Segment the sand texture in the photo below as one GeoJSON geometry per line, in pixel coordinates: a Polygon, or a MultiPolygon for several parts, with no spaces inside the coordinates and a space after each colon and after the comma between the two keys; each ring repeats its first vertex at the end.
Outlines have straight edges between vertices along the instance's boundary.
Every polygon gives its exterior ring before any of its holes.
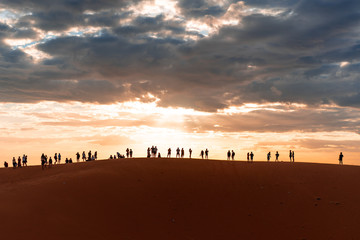
{"type": "Polygon", "coordinates": [[[144,240],[151,239],[180,240],[195,239],[218,240],[241,239],[360,239],[360,167],[302,163],[276,163],[256,162],[252,164],[242,162],[178,159],[128,159],[100,161],[55,166],[51,169],[41,170],[40,165],[19,169],[0,169],[0,229],[1,239],[80,239],[135,239],[144,240]]]}

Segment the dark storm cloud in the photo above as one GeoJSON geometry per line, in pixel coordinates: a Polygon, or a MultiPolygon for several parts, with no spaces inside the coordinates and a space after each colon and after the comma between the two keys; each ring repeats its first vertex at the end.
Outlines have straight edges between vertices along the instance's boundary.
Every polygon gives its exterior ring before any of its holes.
{"type": "Polygon", "coordinates": [[[126,11],[119,13],[113,11],[116,10],[121,11],[123,7],[140,2],[142,0],[134,0],[130,1],[122,0],[108,0],[104,1],[86,0],[56,0],[49,2],[35,0],[25,1],[16,1],[4,0],[0,5],[17,11],[24,11],[32,14],[27,14],[19,19],[17,26],[21,27],[30,25],[29,22],[34,21],[34,26],[43,30],[48,31],[52,30],[59,31],[65,30],[71,27],[82,25],[97,26],[111,26],[117,24],[120,19],[128,14],[126,11]],[[93,11],[92,15],[86,12],[86,11],[93,11]]]}
{"type": "Polygon", "coordinates": [[[14,39],[20,38],[18,39],[27,38],[33,38],[37,36],[37,34],[34,30],[30,29],[21,29],[14,27],[9,26],[8,24],[0,23],[0,39],[7,38],[16,38],[14,39]]]}
{"type": "Polygon", "coordinates": [[[360,61],[360,32],[358,28],[360,20],[360,1],[324,1],[320,0],[286,1],[271,1],[265,0],[245,1],[246,12],[232,12],[232,17],[240,20],[238,25],[220,25],[218,33],[207,35],[203,32],[191,32],[186,28],[188,19],[206,22],[210,17],[214,21],[226,15],[233,0],[221,5],[213,1],[178,1],[177,6],[184,16],[171,19],[164,14],[153,16],[135,14],[125,7],[139,3],[132,1],[76,1],[56,0],[49,4],[43,1],[2,1],[1,6],[33,12],[20,18],[14,26],[21,31],[7,25],[0,25],[0,39],[32,35],[35,27],[44,31],[51,30],[58,31],[80,26],[101,28],[97,35],[85,34],[77,37],[61,36],[43,42],[36,47],[51,57],[35,64],[21,49],[15,50],[4,44],[0,44],[1,65],[10,67],[1,69],[1,101],[12,101],[27,102],[46,100],[66,101],[71,100],[107,103],[138,98],[148,101],[144,96],[150,93],[159,98],[159,106],[187,107],[207,111],[215,111],[235,104],[240,105],[247,102],[260,103],[267,102],[304,103],[314,107],[320,104],[337,104],[341,106],[359,107],[360,93],[358,65],[360,61]],[[282,9],[281,13],[275,14],[272,8],[282,9]],[[339,66],[343,61],[349,61],[348,65],[339,66]],[[252,15],[249,8],[258,9],[252,15]]]}

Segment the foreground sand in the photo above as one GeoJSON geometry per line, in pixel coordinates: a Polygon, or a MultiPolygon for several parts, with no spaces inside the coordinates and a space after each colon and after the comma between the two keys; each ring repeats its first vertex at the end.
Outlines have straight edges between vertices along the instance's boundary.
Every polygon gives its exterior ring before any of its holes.
{"type": "Polygon", "coordinates": [[[20,169],[0,169],[0,239],[167,239],[332,239],[360,239],[359,221],[360,217],[360,167],[302,163],[255,163],[177,159],[123,159],[56,166],[43,172],[39,166],[20,169]]]}

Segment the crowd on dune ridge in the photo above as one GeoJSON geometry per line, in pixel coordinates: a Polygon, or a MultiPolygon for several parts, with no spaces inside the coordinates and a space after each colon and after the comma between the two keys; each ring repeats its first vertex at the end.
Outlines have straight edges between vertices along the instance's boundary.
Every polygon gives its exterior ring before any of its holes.
{"type": "MultiPolygon", "coordinates": [[[[42,169],[49,167],[49,169],[52,165],[61,164],[62,157],[61,153],[55,153],[53,157],[49,157],[43,153],[40,158],[41,162],[42,169]]],[[[76,162],[80,162],[80,156],[83,162],[88,161],[93,161],[98,159],[98,154],[96,150],[93,155],[91,150],[86,154],[84,150],[81,155],[78,151],[75,155],[76,162]]],[[[24,154],[22,155],[24,156],[16,158],[14,156],[12,160],[12,165],[14,169],[17,168],[26,167],[28,160],[28,156],[24,154]]],[[[161,154],[157,147],[158,146],[147,147],[147,158],[161,158],[161,154]]],[[[113,155],[110,155],[109,159],[133,158],[133,150],[128,148],[125,151],[126,155],[122,154],[119,152],[113,155]]],[[[175,158],[185,158],[185,152],[184,148],[176,147],[176,152],[175,158]]],[[[226,154],[227,160],[231,160],[234,161],[236,154],[234,150],[228,150],[226,154]]],[[[207,147],[205,150],[201,150],[199,156],[202,159],[209,159],[209,151],[207,147]]],[[[253,162],[255,154],[251,151],[252,152],[247,152],[246,157],[247,162],[253,162]]],[[[295,152],[289,149],[289,158],[290,162],[295,162],[295,152]]],[[[342,165],[344,156],[342,152],[340,152],[338,160],[340,165],[342,165]]],[[[276,150],[275,157],[275,162],[279,162],[280,153],[276,150]]],[[[269,151],[266,156],[267,163],[271,161],[271,152],[269,151]]],[[[73,163],[71,156],[70,158],[66,157],[65,160],[65,164],[73,163]]],[[[171,158],[172,151],[170,147],[167,150],[167,158],[171,158]]],[[[188,156],[191,160],[193,151],[190,147],[188,150],[189,155],[188,156]]],[[[4,161],[4,167],[8,168],[10,164],[6,161],[4,161]]]]}

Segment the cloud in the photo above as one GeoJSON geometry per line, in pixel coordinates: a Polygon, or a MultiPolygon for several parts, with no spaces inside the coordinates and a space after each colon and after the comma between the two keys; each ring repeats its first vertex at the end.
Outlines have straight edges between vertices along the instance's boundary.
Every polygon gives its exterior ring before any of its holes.
{"type": "Polygon", "coordinates": [[[298,143],[301,147],[309,149],[315,149],[320,150],[318,149],[336,150],[341,149],[342,151],[353,152],[357,152],[360,145],[360,141],[358,140],[331,140],[311,139],[306,139],[302,140],[299,140],[298,143]]]}
{"type": "Polygon", "coordinates": [[[353,0],[327,2],[318,0],[290,1],[186,1],[178,1],[176,6],[179,10],[176,15],[164,12],[154,15],[131,11],[140,1],[75,1],[56,0],[50,5],[40,1],[26,1],[3,1],[0,6],[11,9],[20,15],[13,25],[0,25],[1,101],[7,102],[70,101],[101,103],[112,103],[138,99],[147,101],[148,92],[159,99],[158,106],[184,107],[213,112],[234,105],[241,105],[248,102],[259,103],[269,102],[292,103],[303,103],[312,107],[330,104],[359,108],[360,90],[358,82],[360,56],[358,24],[360,20],[359,3],[353,0]],[[34,58],[23,50],[28,46],[16,47],[5,44],[4,39],[29,38],[34,40],[35,49],[47,55],[35,63],[34,58]],[[198,27],[190,30],[189,24],[196,20],[198,27]],[[347,66],[340,65],[343,61],[350,62],[347,66]]]}
{"type": "Polygon", "coordinates": [[[351,110],[344,108],[329,107],[323,106],[320,110],[316,108],[312,109],[306,108],[292,108],[288,109],[283,105],[270,110],[264,109],[247,112],[234,113],[230,114],[219,113],[207,116],[188,116],[185,126],[188,132],[206,132],[210,131],[225,132],[242,132],[247,131],[260,133],[265,132],[325,132],[342,131],[360,133],[359,125],[360,119],[358,110],[351,110]]]}
{"type": "Polygon", "coordinates": [[[42,122],[41,125],[54,126],[60,126],[81,127],[110,127],[108,126],[124,127],[137,126],[150,125],[154,124],[152,120],[138,120],[118,119],[105,119],[107,120],[102,120],[82,121],[77,120],[69,121],[63,121],[59,122],[53,121],[42,122]]]}
{"type": "Polygon", "coordinates": [[[140,1],[134,0],[130,1],[124,0],[102,0],[101,2],[97,1],[89,0],[56,0],[52,1],[52,4],[47,4],[40,0],[25,0],[27,1],[21,0],[17,1],[7,0],[3,0],[1,4],[9,8],[18,9],[24,9],[28,11],[32,11],[36,10],[43,11],[48,11],[52,9],[68,10],[68,11],[81,13],[87,10],[98,11],[103,9],[107,9],[120,8],[126,6],[126,5],[135,3],[140,1]]]}

